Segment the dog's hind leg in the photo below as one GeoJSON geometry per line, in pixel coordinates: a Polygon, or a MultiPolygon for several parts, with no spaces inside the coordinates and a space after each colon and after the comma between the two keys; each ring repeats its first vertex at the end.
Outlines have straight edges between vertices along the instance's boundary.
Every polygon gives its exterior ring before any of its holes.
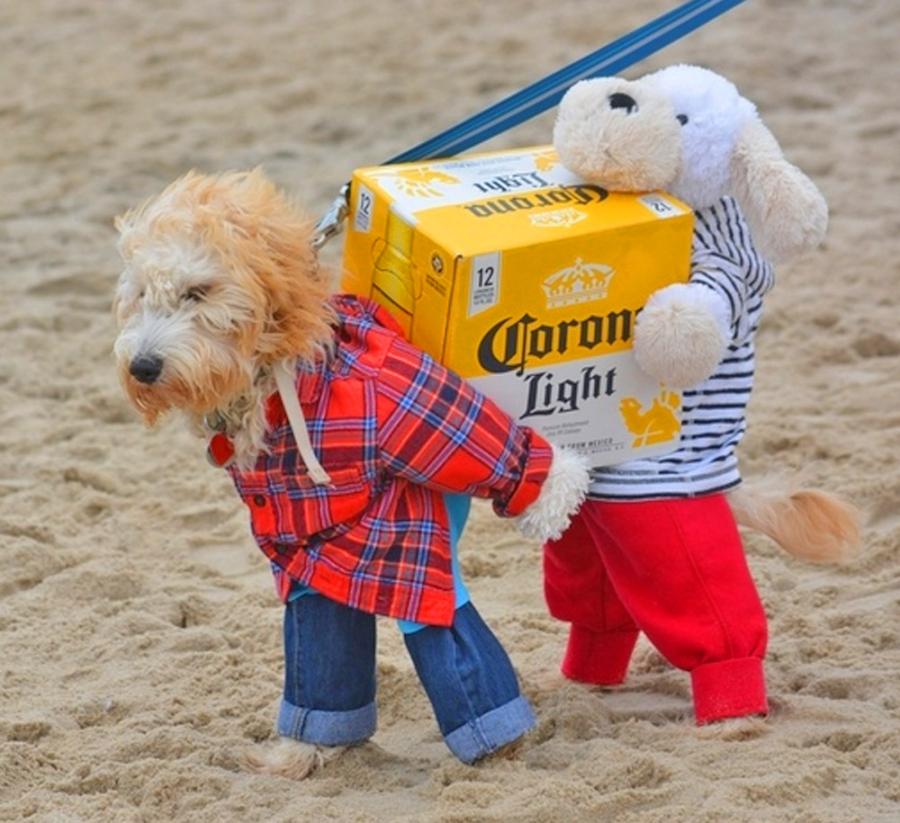
{"type": "Polygon", "coordinates": [[[347,748],[343,746],[327,747],[296,740],[291,738],[281,737],[273,744],[267,746],[248,749],[241,753],[239,760],[241,766],[245,771],[282,777],[295,780],[302,780],[341,754],[347,748]]]}

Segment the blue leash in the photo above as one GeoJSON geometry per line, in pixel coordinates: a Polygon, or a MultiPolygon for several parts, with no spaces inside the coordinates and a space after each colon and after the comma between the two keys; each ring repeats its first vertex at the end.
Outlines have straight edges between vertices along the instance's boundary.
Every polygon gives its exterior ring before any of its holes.
{"type": "Polygon", "coordinates": [[[475,115],[387,161],[392,164],[456,155],[542,113],[559,102],[569,87],[578,81],[592,77],[613,75],[665,47],[739,4],[745,0],[691,0],[680,6],[495,104],[475,115]]]}
{"type": "MultiPolygon", "coordinates": [[[[481,112],[388,160],[387,165],[456,155],[540,114],[558,103],[570,86],[583,79],[612,75],[651,55],[740,4],[745,0],[690,0],[682,5],[489,107],[481,112]]],[[[318,225],[314,244],[317,248],[339,231],[347,211],[349,184],[345,184],[334,204],[318,225]]]]}

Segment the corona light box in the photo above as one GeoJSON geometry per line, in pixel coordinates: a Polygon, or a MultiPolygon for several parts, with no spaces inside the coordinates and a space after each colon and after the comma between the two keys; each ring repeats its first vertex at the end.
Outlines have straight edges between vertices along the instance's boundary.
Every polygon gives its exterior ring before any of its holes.
{"type": "Polygon", "coordinates": [[[680,397],[641,373],[630,351],[636,318],[651,293],[662,286],[688,279],[693,217],[689,208],[668,194],[618,195],[583,182],[561,166],[551,147],[540,147],[417,164],[364,168],[354,172],[344,256],[343,290],[375,298],[393,313],[411,340],[498,402],[514,419],[589,455],[596,466],[673,450],[679,434],[680,397]]]}

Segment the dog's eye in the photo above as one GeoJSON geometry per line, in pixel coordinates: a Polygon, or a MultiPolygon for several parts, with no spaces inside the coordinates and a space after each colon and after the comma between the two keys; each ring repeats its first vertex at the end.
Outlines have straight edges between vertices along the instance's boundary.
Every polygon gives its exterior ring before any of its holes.
{"type": "Polygon", "coordinates": [[[190,288],[184,293],[183,298],[185,301],[198,302],[202,301],[206,296],[209,288],[205,286],[196,286],[191,288],[190,288]]]}
{"type": "Polygon", "coordinates": [[[686,125],[689,120],[688,116],[685,114],[677,114],[676,118],[682,126],[686,125]]]}

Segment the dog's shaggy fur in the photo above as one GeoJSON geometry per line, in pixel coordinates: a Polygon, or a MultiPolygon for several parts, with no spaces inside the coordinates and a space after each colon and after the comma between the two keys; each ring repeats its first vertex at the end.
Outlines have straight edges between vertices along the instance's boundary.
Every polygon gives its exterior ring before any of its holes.
{"type": "Polygon", "coordinates": [[[318,266],[311,244],[312,226],[259,170],[211,177],[189,172],[157,196],[115,221],[120,234],[119,249],[125,264],[118,286],[114,307],[120,330],[115,346],[120,378],[130,400],[150,425],[171,408],[181,409],[199,430],[205,416],[215,413],[224,421],[235,445],[238,465],[250,466],[259,452],[265,430],[264,400],[273,390],[271,365],[288,356],[310,361],[320,355],[331,339],[330,282],[318,266]],[[140,380],[132,372],[134,363],[144,356],[161,359],[161,373],[152,383],[140,380]]]}

